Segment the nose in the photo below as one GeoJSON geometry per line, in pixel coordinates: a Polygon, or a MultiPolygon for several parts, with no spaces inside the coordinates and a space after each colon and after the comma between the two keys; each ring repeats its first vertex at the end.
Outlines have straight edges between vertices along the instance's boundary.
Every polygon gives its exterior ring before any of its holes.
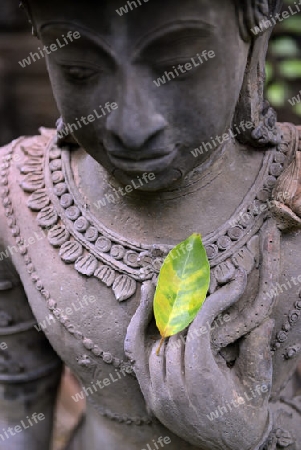
{"type": "Polygon", "coordinates": [[[156,112],[153,104],[150,98],[140,85],[140,88],[133,79],[127,81],[126,86],[120,87],[119,103],[117,100],[118,108],[111,112],[107,119],[106,127],[115,141],[115,143],[132,150],[138,150],[149,142],[153,138],[166,128],[167,123],[163,116],[156,112]]]}

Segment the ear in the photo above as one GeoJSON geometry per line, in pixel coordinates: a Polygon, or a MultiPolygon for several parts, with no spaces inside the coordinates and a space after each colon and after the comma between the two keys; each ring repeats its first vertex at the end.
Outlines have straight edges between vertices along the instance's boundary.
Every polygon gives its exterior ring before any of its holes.
{"type": "Polygon", "coordinates": [[[275,146],[281,142],[282,134],[276,123],[276,114],[267,101],[264,100],[265,68],[266,55],[269,39],[273,29],[274,24],[270,21],[271,27],[267,22],[268,28],[258,34],[254,33],[255,27],[260,28],[263,20],[268,20],[280,11],[282,0],[236,0],[239,2],[238,9],[240,30],[243,40],[250,42],[250,51],[245,76],[238,103],[235,112],[234,123],[247,122],[251,122],[253,125],[252,129],[240,136],[241,143],[248,143],[255,147],[275,146]]]}

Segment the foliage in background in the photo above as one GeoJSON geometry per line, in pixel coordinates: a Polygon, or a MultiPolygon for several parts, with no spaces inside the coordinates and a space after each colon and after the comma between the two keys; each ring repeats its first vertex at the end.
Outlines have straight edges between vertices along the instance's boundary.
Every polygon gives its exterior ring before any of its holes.
{"type": "MultiPolygon", "coordinates": [[[[301,12],[289,17],[276,25],[270,43],[266,68],[267,79],[266,82],[266,96],[277,112],[279,121],[290,121],[297,124],[301,124],[301,102],[297,103],[293,106],[287,101],[300,94],[301,87],[301,12]]],[[[283,11],[288,10],[289,5],[295,13],[296,7],[293,0],[284,0],[284,4],[283,11]]]]}

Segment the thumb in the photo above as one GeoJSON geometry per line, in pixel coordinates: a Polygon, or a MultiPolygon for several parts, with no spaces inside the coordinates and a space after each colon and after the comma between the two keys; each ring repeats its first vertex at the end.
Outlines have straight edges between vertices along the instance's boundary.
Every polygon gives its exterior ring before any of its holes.
{"type": "Polygon", "coordinates": [[[147,281],[142,284],[141,293],[141,299],[140,304],[131,320],[127,330],[124,346],[125,353],[131,361],[140,361],[138,362],[146,361],[145,343],[146,337],[146,330],[153,316],[153,300],[155,291],[155,287],[151,281],[147,281]]]}

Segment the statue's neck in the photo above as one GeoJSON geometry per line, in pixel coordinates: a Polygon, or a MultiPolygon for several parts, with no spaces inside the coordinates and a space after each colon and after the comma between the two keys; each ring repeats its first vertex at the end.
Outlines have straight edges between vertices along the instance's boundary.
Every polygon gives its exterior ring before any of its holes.
{"type": "Polygon", "coordinates": [[[199,232],[204,236],[215,230],[229,220],[253,185],[261,167],[264,152],[249,150],[240,146],[236,143],[230,142],[226,148],[220,149],[216,155],[201,166],[191,172],[179,185],[157,193],[147,193],[136,190],[124,195],[119,190],[122,186],[90,157],[83,151],[76,152],[72,157],[72,164],[75,172],[78,176],[80,190],[87,200],[89,207],[104,225],[131,240],[139,241],[143,243],[167,243],[172,244],[184,239],[193,232],[199,232]]]}

